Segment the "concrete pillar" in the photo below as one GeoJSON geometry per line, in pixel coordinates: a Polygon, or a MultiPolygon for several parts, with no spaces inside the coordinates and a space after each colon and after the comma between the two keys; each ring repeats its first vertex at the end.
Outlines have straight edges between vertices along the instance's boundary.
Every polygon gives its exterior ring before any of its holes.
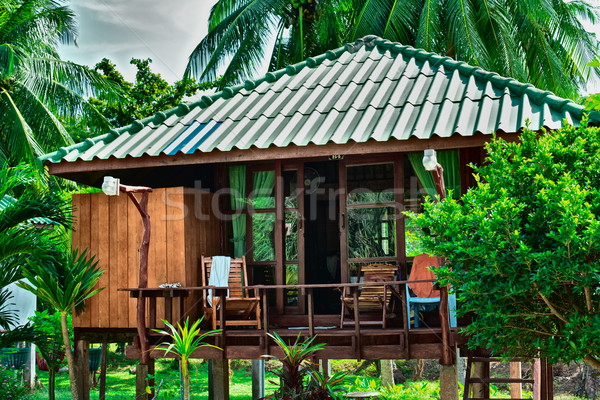
{"type": "Polygon", "coordinates": [[[264,392],[265,386],[265,362],[263,358],[258,360],[252,360],[252,400],[257,400],[265,396],[264,392]]]}
{"type": "Polygon", "coordinates": [[[393,368],[393,360],[380,360],[381,370],[381,386],[385,388],[386,387],[394,387],[393,368]]]}
{"type": "Polygon", "coordinates": [[[464,386],[465,382],[466,372],[466,358],[461,355],[460,349],[457,349],[457,354],[456,361],[457,369],[458,381],[464,386]]]}
{"type": "Polygon", "coordinates": [[[441,400],[458,400],[458,388],[457,369],[456,365],[442,365],[440,373],[440,396],[441,400]]]}
{"type": "Polygon", "coordinates": [[[229,400],[229,365],[228,360],[218,359],[216,360],[209,360],[209,381],[208,379],[209,387],[209,400],[229,400]]]}
{"type": "Polygon", "coordinates": [[[331,366],[330,360],[326,359],[320,359],[319,362],[319,370],[321,374],[323,374],[324,377],[328,377],[332,375],[331,366]]]}

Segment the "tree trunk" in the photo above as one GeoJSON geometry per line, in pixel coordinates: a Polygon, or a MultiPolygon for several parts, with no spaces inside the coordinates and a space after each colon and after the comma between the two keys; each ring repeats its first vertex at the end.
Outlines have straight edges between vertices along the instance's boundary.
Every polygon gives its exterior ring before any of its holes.
{"type": "Polygon", "coordinates": [[[79,400],[79,394],[77,378],[77,367],[74,358],[69,337],[69,333],[67,321],[67,312],[61,312],[61,325],[62,331],[63,341],[65,348],[66,355],[68,366],[69,377],[72,396],[73,400],[79,400]]]}
{"type": "Polygon", "coordinates": [[[55,400],[55,371],[53,367],[49,369],[49,377],[48,386],[49,400],[55,400]]]}
{"type": "Polygon", "coordinates": [[[181,362],[181,367],[183,382],[184,400],[190,400],[190,378],[188,368],[188,363],[187,359],[182,359],[181,362]]]}

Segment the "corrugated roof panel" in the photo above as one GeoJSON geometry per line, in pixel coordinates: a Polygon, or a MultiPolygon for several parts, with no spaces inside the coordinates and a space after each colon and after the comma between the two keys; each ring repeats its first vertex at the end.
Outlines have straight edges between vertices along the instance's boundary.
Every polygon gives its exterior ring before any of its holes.
{"type": "MultiPolygon", "coordinates": [[[[186,154],[191,154],[195,152],[202,144],[206,139],[212,135],[221,123],[213,120],[206,124],[202,128],[187,144],[183,146],[180,151],[186,154]]],[[[176,154],[176,152],[172,154],[176,154]]]]}
{"type": "Polygon", "coordinates": [[[398,81],[396,86],[389,100],[390,104],[395,107],[400,107],[407,103],[407,100],[414,85],[416,79],[410,79],[406,76],[402,76],[402,78],[398,81]]]}
{"type": "Polygon", "coordinates": [[[255,140],[254,145],[259,148],[266,148],[270,146],[277,135],[281,132],[281,127],[286,123],[286,119],[283,115],[279,115],[275,118],[270,120],[263,131],[255,140]]]}
{"type": "Polygon", "coordinates": [[[307,96],[303,98],[301,102],[299,102],[298,112],[305,114],[309,114],[315,111],[316,108],[323,96],[325,96],[326,89],[319,85],[311,91],[309,91],[307,96]]]}
{"type": "Polygon", "coordinates": [[[276,137],[273,144],[279,147],[283,147],[287,146],[291,143],[293,138],[304,128],[304,123],[309,117],[301,114],[297,113],[286,119],[287,125],[282,126],[281,134],[276,137]]]}
{"type": "Polygon", "coordinates": [[[414,105],[423,104],[425,99],[427,96],[430,88],[433,81],[431,78],[424,75],[419,75],[414,81],[408,97],[406,101],[414,105]]]}
{"type": "Polygon", "coordinates": [[[402,111],[400,114],[396,128],[393,134],[393,137],[399,140],[405,140],[409,138],[413,133],[413,128],[417,119],[419,111],[419,107],[416,107],[410,103],[406,103],[404,107],[402,107],[402,111]]]}
{"type": "MultiPolygon", "coordinates": [[[[506,132],[515,132],[522,129],[528,117],[531,130],[546,126],[552,129],[560,127],[564,118],[576,124],[583,113],[583,107],[532,87],[444,57],[378,39],[366,38],[352,44],[268,75],[263,78],[204,96],[199,101],[160,113],[107,134],[44,156],[42,160],[53,162],[132,157],[151,155],[220,151],[278,146],[336,143],[343,144],[351,140],[362,142],[371,139],[383,141],[393,138],[404,140],[413,136],[424,139],[437,135],[443,137],[457,135],[470,136],[477,132],[487,133],[500,129],[506,132]]],[[[591,119],[596,123],[600,122],[600,116],[596,112],[591,119]]]]}
{"type": "Polygon", "coordinates": [[[250,122],[247,126],[247,128],[243,136],[239,138],[235,146],[240,149],[248,149],[255,144],[256,140],[265,129],[267,129],[268,125],[272,120],[265,117],[265,116],[261,116],[255,120],[250,120],[250,122]]]}
{"type": "Polygon", "coordinates": [[[396,84],[397,82],[389,80],[390,79],[386,79],[379,83],[377,91],[374,94],[372,98],[371,103],[375,108],[382,108],[386,107],[389,103],[390,98],[392,94],[396,88],[396,84]]]}
{"type": "Polygon", "coordinates": [[[305,146],[310,143],[313,136],[318,130],[327,115],[316,112],[317,113],[310,114],[304,125],[298,134],[292,139],[292,143],[293,143],[299,146],[305,146]]]}
{"type": "Polygon", "coordinates": [[[400,79],[403,75],[405,70],[406,70],[407,64],[401,55],[397,55],[394,59],[392,64],[389,69],[387,74],[387,78],[393,81],[400,79]]]}
{"type": "Polygon", "coordinates": [[[401,109],[393,107],[388,103],[383,110],[381,117],[377,123],[373,130],[372,138],[379,142],[388,141],[393,132],[395,126],[399,118],[400,113],[401,109]]]}
{"type": "Polygon", "coordinates": [[[465,96],[466,87],[468,83],[468,78],[461,75],[457,69],[452,73],[446,92],[445,97],[451,101],[456,102],[460,102],[465,96]]]}
{"type": "Polygon", "coordinates": [[[316,133],[311,140],[311,142],[316,144],[321,145],[325,144],[329,142],[336,128],[340,123],[343,118],[343,114],[339,113],[337,110],[333,109],[326,116],[324,120],[319,128],[316,133]]]}
{"type": "Polygon", "coordinates": [[[429,102],[425,102],[419,107],[420,111],[414,127],[413,129],[414,131],[413,135],[421,139],[426,139],[431,137],[431,133],[435,124],[435,118],[439,109],[439,104],[435,105],[429,102]],[[425,131],[428,134],[424,134],[425,131]]]}
{"type": "Polygon", "coordinates": [[[355,109],[351,108],[346,112],[344,113],[344,117],[332,136],[332,141],[338,144],[347,143],[352,133],[353,128],[358,122],[361,117],[362,113],[360,113],[355,109]]]}
{"type": "Polygon", "coordinates": [[[155,133],[155,140],[147,150],[146,153],[152,156],[155,156],[161,154],[164,148],[176,138],[183,130],[187,129],[187,127],[181,124],[179,130],[175,129],[171,129],[163,125],[155,133]]]}
{"type": "Polygon", "coordinates": [[[376,64],[374,69],[373,69],[369,78],[372,82],[381,83],[388,76],[389,70],[393,64],[394,60],[387,56],[381,58],[376,64]]]}
{"type": "Polygon", "coordinates": [[[434,134],[436,134],[441,137],[448,137],[454,134],[457,130],[458,115],[459,115],[461,104],[453,102],[446,98],[441,104],[441,105],[436,123],[434,134]]]}
{"type": "Polygon", "coordinates": [[[341,112],[347,111],[352,108],[355,99],[361,91],[361,87],[352,81],[350,84],[346,86],[344,90],[339,92],[340,97],[333,107],[335,109],[341,112]]]}
{"type": "Polygon", "coordinates": [[[369,139],[372,133],[374,128],[378,121],[381,114],[382,110],[378,110],[372,107],[367,107],[362,114],[358,124],[354,128],[350,139],[360,143],[365,141],[369,139]]]}
{"type": "Polygon", "coordinates": [[[427,100],[433,103],[441,103],[445,100],[446,93],[450,80],[446,74],[440,71],[434,75],[427,95],[427,100]]]}
{"type": "Polygon", "coordinates": [[[461,103],[460,108],[460,112],[458,116],[457,123],[456,132],[470,132],[470,134],[464,136],[470,136],[477,132],[474,130],[475,124],[476,125],[479,112],[479,108],[478,107],[479,103],[468,98],[464,98],[461,103]]]}
{"type": "Polygon", "coordinates": [[[486,134],[494,132],[496,127],[498,110],[499,108],[499,102],[495,101],[485,95],[479,102],[479,106],[480,110],[479,116],[478,123],[476,127],[476,131],[486,134]]]}

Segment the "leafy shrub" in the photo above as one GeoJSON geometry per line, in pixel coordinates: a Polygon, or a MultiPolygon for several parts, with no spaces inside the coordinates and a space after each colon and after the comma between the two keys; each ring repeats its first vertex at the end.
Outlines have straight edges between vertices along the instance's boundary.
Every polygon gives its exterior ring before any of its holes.
{"type": "Polygon", "coordinates": [[[22,371],[10,369],[0,364],[0,398],[7,400],[23,400],[29,398],[27,387],[24,386],[21,374],[22,374],[22,371]]]}

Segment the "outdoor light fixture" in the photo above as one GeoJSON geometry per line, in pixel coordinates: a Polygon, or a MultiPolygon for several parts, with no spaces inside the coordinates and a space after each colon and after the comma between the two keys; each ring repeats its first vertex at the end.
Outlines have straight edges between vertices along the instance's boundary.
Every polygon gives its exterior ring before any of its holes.
{"type": "Polygon", "coordinates": [[[111,196],[119,195],[120,191],[120,180],[119,178],[115,178],[111,176],[105,176],[104,181],[102,185],[102,190],[106,195],[111,196]]]}
{"type": "Polygon", "coordinates": [[[432,149],[426,149],[424,152],[424,156],[422,161],[424,168],[428,171],[432,171],[436,170],[437,164],[437,162],[436,151],[432,149]]]}

